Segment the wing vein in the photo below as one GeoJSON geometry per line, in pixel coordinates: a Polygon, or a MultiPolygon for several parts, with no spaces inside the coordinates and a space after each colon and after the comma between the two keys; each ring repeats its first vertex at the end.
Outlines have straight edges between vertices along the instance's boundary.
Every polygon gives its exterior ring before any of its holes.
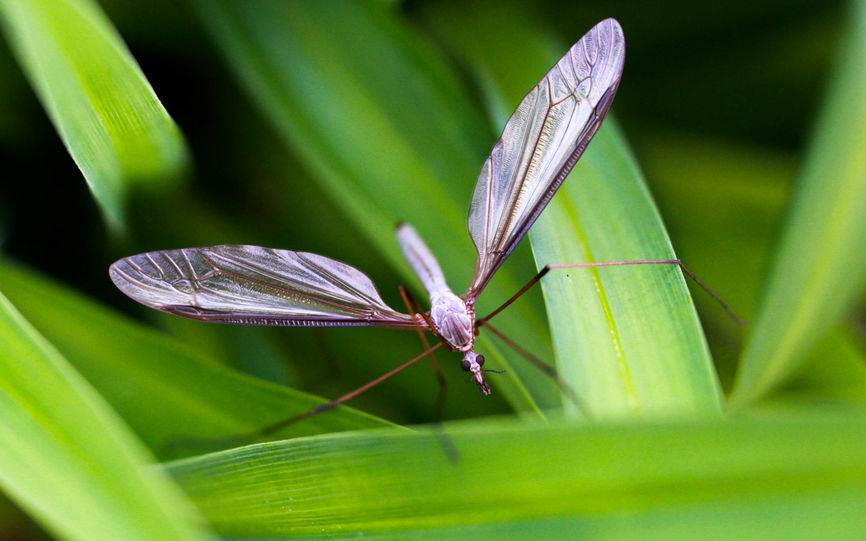
{"type": "Polygon", "coordinates": [[[621,28],[615,20],[609,19],[598,24],[577,42],[523,99],[507,122],[501,136],[477,181],[469,216],[469,231],[478,252],[478,258],[472,283],[465,296],[469,299],[477,297],[547,205],[591,140],[608,110],[619,83],[623,66],[625,46],[621,28]],[[540,103],[546,97],[546,104],[540,103]]]}
{"type": "Polygon", "coordinates": [[[135,300],[150,307],[182,317],[221,323],[237,323],[255,325],[303,326],[376,326],[400,328],[413,327],[418,324],[411,316],[397,312],[386,305],[367,276],[346,264],[318,255],[241,245],[222,245],[217,246],[145,253],[118,260],[109,268],[110,276],[119,289],[135,300]]]}

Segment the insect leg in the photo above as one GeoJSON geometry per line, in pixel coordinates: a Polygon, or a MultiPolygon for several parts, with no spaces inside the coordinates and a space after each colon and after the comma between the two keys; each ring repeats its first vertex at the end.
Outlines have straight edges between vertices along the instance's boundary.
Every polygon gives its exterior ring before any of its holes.
{"type": "MultiPolygon", "coordinates": [[[[441,421],[442,412],[446,395],[447,385],[444,375],[432,351],[429,356],[430,362],[436,376],[439,386],[437,397],[433,412],[432,420],[434,424],[441,421]]],[[[435,334],[435,329],[417,302],[402,285],[398,288],[409,313],[413,316],[417,313],[423,317],[435,334]]],[[[428,341],[423,329],[418,325],[415,326],[425,351],[431,349],[428,341]]],[[[441,345],[441,337],[439,337],[441,345]]]]}
{"type": "Polygon", "coordinates": [[[748,324],[745,320],[737,316],[729,306],[712,290],[706,285],[678,259],[669,259],[667,260],[647,260],[604,262],[597,262],[562,264],[550,264],[546,266],[514,295],[498,308],[485,317],[478,320],[478,325],[482,324],[499,313],[525,293],[529,289],[539,281],[552,269],[571,268],[605,267],[631,265],[651,265],[655,264],[676,265],[690,278],[716,301],[735,322],[741,325],[748,324]]]}
{"type": "Polygon", "coordinates": [[[211,449],[252,443],[266,436],[273,434],[286,427],[332,409],[384,381],[427,356],[440,347],[443,343],[437,343],[412,359],[370,382],[338,398],[298,415],[284,419],[249,433],[222,438],[194,439],[183,438],[174,440],[168,443],[165,448],[167,453],[174,454],[177,449],[211,449]]]}
{"type": "Polygon", "coordinates": [[[251,436],[266,436],[294,423],[314,416],[329,410],[345,402],[384,381],[401,371],[407,368],[427,356],[440,347],[443,343],[437,343],[412,359],[381,376],[342,396],[327,403],[321,405],[309,411],[264,427],[251,436]]]}
{"type": "Polygon", "coordinates": [[[586,406],[583,402],[573,390],[559,375],[555,368],[531,353],[498,330],[485,320],[482,324],[507,345],[544,373],[553,379],[559,387],[562,393],[568,397],[587,418],[591,417],[586,406]]]}

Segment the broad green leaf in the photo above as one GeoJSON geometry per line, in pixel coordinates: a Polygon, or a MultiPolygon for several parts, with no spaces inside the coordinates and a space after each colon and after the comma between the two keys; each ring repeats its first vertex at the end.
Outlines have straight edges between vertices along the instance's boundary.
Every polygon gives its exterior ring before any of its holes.
{"type": "Polygon", "coordinates": [[[186,161],[186,152],[180,133],[117,33],[98,6],[92,0],[4,0],[0,5],[0,16],[8,41],[61,138],[81,171],[111,226],[122,227],[124,196],[129,184],[156,185],[177,179],[186,161]]]}
{"type": "Polygon", "coordinates": [[[0,416],[0,485],[7,494],[37,519],[46,529],[63,538],[87,540],[148,539],[199,539],[207,536],[194,525],[198,518],[192,506],[166,477],[150,469],[151,458],[130,431],[90,385],[70,366],[60,353],[31,326],[5,297],[0,296],[0,416]]]}
{"type": "MultiPolygon", "coordinates": [[[[226,437],[242,436],[276,422],[308,411],[327,400],[261,381],[228,369],[199,352],[163,334],[134,323],[70,291],[49,283],[33,273],[4,262],[0,267],[0,289],[6,292],[32,324],[52,342],[76,368],[105,398],[156,454],[165,457],[175,457],[224,446],[226,437]]],[[[384,426],[386,422],[347,407],[342,408],[299,422],[280,431],[284,435],[303,435],[384,426]]]]}
{"type": "MultiPolygon", "coordinates": [[[[792,160],[778,152],[724,142],[658,133],[646,135],[649,144],[644,143],[645,163],[661,208],[665,213],[679,251],[691,267],[742,315],[750,319],[760,285],[759,274],[768,261],[772,238],[778,226],[789,190],[787,183],[793,172],[792,160]]],[[[780,388],[781,396],[770,398],[782,401],[852,401],[861,404],[866,393],[866,360],[863,349],[842,329],[832,329],[809,354],[803,366],[790,382],[780,388]]],[[[725,380],[731,381],[736,357],[746,329],[734,325],[710,299],[698,297],[704,309],[703,314],[716,338],[716,363],[725,380]]]]}
{"type": "MultiPolygon", "coordinates": [[[[790,155],[777,150],[744,145],[735,141],[696,137],[690,134],[653,131],[642,134],[638,151],[656,200],[668,225],[671,236],[692,270],[715,289],[741,316],[750,319],[755,309],[761,284],[761,273],[768,263],[773,237],[779,226],[790,190],[789,183],[795,171],[794,161],[790,155]]],[[[728,318],[722,310],[711,310],[712,299],[697,295],[695,300],[706,307],[706,317],[719,324],[728,318]]]]}
{"type": "MultiPolygon", "coordinates": [[[[453,71],[435,51],[383,5],[375,2],[345,2],[333,3],[220,0],[195,2],[209,29],[247,90],[311,172],[354,221],[358,234],[366,236],[391,264],[413,282],[392,231],[400,219],[412,222],[440,260],[444,271],[459,294],[471,276],[475,254],[467,232],[466,217],[471,191],[483,161],[495,138],[453,71]]],[[[482,332],[481,347],[493,368],[507,368],[507,373],[494,378],[493,384],[520,411],[558,404],[556,387],[550,379],[498,344],[488,341],[482,332]]],[[[496,320],[512,338],[544,359],[552,356],[546,346],[546,328],[537,304],[520,304],[496,320]]],[[[519,280],[515,271],[527,262],[525,253],[512,258],[481,298],[479,312],[489,310],[512,295],[532,273],[526,266],[519,280]]]]}
{"type": "Polygon", "coordinates": [[[782,382],[801,365],[808,352],[840,316],[848,304],[861,293],[866,273],[866,234],[866,152],[866,96],[862,93],[866,83],[866,2],[858,0],[852,4],[854,8],[840,63],[833,79],[790,205],[779,245],[763,290],[762,300],[742,358],[731,400],[740,403],[755,401],[782,382]]]}
{"type": "MultiPolygon", "coordinates": [[[[679,268],[668,265],[563,270],[553,271],[543,283],[559,365],[565,379],[587,402],[591,411],[604,415],[714,415],[721,410],[721,390],[695,309],[679,268]]],[[[676,256],[635,161],[616,125],[610,122],[600,130],[586,156],[530,234],[539,269],[550,262],[616,261],[672,259],[676,256]]]]}
{"type": "MultiPolygon", "coordinates": [[[[720,390],[697,316],[679,269],[672,266],[626,266],[610,268],[553,270],[542,280],[560,374],[595,417],[665,414],[715,414],[721,406],[720,390]]],[[[553,263],[672,259],[676,257],[635,161],[622,136],[609,117],[561,189],[529,233],[538,267],[553,263]]],[[[503,9],[499,3],[487,2],[466,10],[463,4],[437,5],[432,18],[460,57],[465,58],[469,72],[479,74],[479,83],[488,94],[495,121],[499,129],[526,92],[568,47],[551,48],[541,32],[528,30],[527,17],[512,9],[503,9]],[[507,51],[525,51],[508,57],[499,45],[507,42],[507,51]]]]}
{"type": "MultiPolygon", "coordinates": [[[[752,321],[763,274],[769,261],[773,237],[778,230],[794,169],[794,161],[790,156],[779,151],[748,146],[728,140],[699,138],[694,135],[654,131],[641,135],[638,150],[653,192],[679,255],[693,272],[714,290],[741,317],[752,321]]],[[[731,388],[748,327],[736,324],[712,298],[693,287],[710,344],[719,377],[726,391],[731,388]]]]}
{"type": "Polygon", "coordinates": [[[537,523],[536,538],[549,530],[561,533],[569,523],[574,531],[605,538],[699,538],[709,530],[713,539],[784,539],[788,536],[819,539],[857,537],[862,533],[862,501],[866,493],[866,415],[850,411],[823,419],[792,413],[754,420],[618,425],[534,425],[489,421],[447,425],[442,433],[380,431],[323,436],[249,446],[172,463],[168,469],[222,535],[264,537],[298,535],[313,536],[390,534],[397,537],[424,531],[431,536],[455,537],[459,529],[508,537],[512,526],[518,534],[537,523]]]}
{"type": "MultiPolygon", "coordinates": [[[[661,210],[678,251],[692,270],[714,289],[741,316],[750,320],[756,307],[762,272],[768,263],[774,235],[778,230],[790,189],[790,179],[795,171],[795,162],[789,154],[770,149],[719,139],[699,138],[692,134],[652,131],[641,134],[638,152],[655,198],[661,210]]],[[[725,312],[713,307],[714,301],[707,296],[697,295],[695,300],[704,308],[703,315],[711,324],[719,326],[730,321],[725,312]]],[[[730,323],[730,328],[741,334],[747,330],[730,323]]]]}

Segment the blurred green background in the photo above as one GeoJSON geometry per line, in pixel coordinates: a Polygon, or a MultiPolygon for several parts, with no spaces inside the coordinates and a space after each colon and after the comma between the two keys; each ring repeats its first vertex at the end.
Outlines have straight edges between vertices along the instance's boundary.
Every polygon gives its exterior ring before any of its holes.
{"type": "MultiPolygon", "coordinates": [[[[67,358],[159,460],[199,454],[193,449],[166,449],[178,436],[215,437],[247,432],[319,403],[258,379],[332,399],[418,354],[416,334],[368,329],[276,329],[211,326],[150,312],[121,295],[108,280],[107,266],[117,258],[142,251],[226,243],[253,244],[319,253],[350,263],[371,276],[389,305],[402,309],[396,286],[412,283],[389,230],[399,218],[414,223],[436,252],[454,289],[461,292],[471,277],[475,252],[464,226],[474,179],[501,126],[500,112],[514,107],[492,88],[516,86],[527,92],[566,48],[603,17],[617,17],[627,36],[626,68],[612,112],[646,179],[678,257],[746,319],[773,319],[771,276],[784,276],[785,232],[793,229],[792,193],[809,180],[816,144],[825,163],[851,161],[856,187],[865,136],[839,128],[839,136],[852,144],[835,155],[821,130],[832,133],[835,125],[815,124],[823,107],[855,123],[863,104],[841,99],[826,106],[831,87],[858,88],[839,73],[840,57],[866,63],[861,54],[845,53],[846,36],[864,33],[861,3],[772,0],[697,4],[693,2],[387,2],[99,1],[181,135],[155,107],[155,165],[123,172],[90,190],[78,165],[39,100],[24,71],[28,39],[57,38],[61,50],[99,51],[98,44],[74,32],[38,34],[34,20],[50,20],[61,0],[26,3],[0,0],[7,47],[0,47],[0,154],[5,172],[0,187],[0,291],[67,358]]],[[[785,373],[764,386],[760,368],[740,374],[742,404],[764,399],[746,417],[776,404],[855,408],[860,429],[866,387],[862,264],[850,266],[841,257],[825,288],[843,290],[809,326],[815,331],[802,342],[785,373]]],[[[449,383],[445,420],[550,409],[560,402],[553,383],[521,374],[489,398],[480,397],[450,355],[438,355],[449,383]]],[[[352,401],[359,410],[400,425],[430,422],[438,386],[428,367],[419,365],[352,401]]],[[[750,330],[736,326],[708,296],[692,288],[719,381],[726,395],[732,392],[739,362],[762,353],[742,355],[750,330]]],[[[538,289],[503,327],[527,334],[522,343],[548,360],[553,356],[538,289]]],[[[535,272],[526,240],[483,305],[493,307],[535,272]]],[[[378,419],[353,411],[285,434],[298,436],[385,425],[378,419]]],[[[12,503],[0,505],[0,525],[10,540],[44,536],[12,503]]],[[[289,532],[219,525],[219,507],[202,511],[221,533],[250,536],[289,532]]],[[[76,539],[48,513],[27,508],[53,534],[76,539]]],[[[857,447],[851,447],[851,477],[861,484],[865,478],[857,447]]],[[[863,243],[857,238],[839,248],[859,262],[863,243]]],[[[861,188],[842,200],[862,203],[861,188]]],[[[819,236],[803,245],[828,245],[819,236]]],[[[548,524],[552,533],[572,527],[548,524]]]]}
{"type": "MultiPolygon", "coordinates": [[[[732,2],[710,7],[669,1],[651,8],[622,4],[504,2],[501,10],[526,14],[532,28],[546,28],[546,38],[567,45],[603,16],[615,15],[627,31],[627,67],[614,110],[640,161],[678,253],[692,269],[739,311],[749,315],[796,166],[827,82],[846,14],[843,3],[782,2],[732,2]]],[[[143,250],[237,242],[312,251],[350,262],[372,277],[390,305],[401,306],[395,285],[403,282],[362,235],[358,235],[332,198],[308,179],[310,173],[290,147],[283,145],[273,126],[229,71],[194,9],[184,2],[101,2],[164,104],[184,133],[194,161],[186,184],[153,195],[133,193],[129,235],[111,236],[79,173],[6,48],[2,52],[2,148],[7,180],[2,185],[4,253],[126,312],[148,316],[119,294],[106,278],[107,265],[120,256],[143,250]]],[[[409,3],[393,6],[421,40],[439,48],[433,17],[454,7],[409,3]]],[[[271,333],[276,341],[313,348],[335,336],[340,342],[361,339],[370,331],[341,330],[316,332],[285,330],[271,333]]],[[[739,329],[727,328],[714,307],[707,305],[711,345],[724,360],[743,334],[739,329]]],[[[478,100],[466,116],[476,122],[478,167],[496,135],[484,120],[485,105],[478,100]]],[[[295,370],[279,359],[262,362],[259,375],[285,382],[295,370]]],[[[461,289],[472,271],[472,246],[467,234],[465,255],[454,288],[461,289]]],[[[455,181],[464,190],[454,196],[465,215],[475,174],[455,181]]],[[[520,52],[502,43],[502,62],[520,70],[520,52]]],[[[233,362],[255,362],[256,353],[230,352],[233,362]]],[[[329,385],[335,374],[322,372],[321,385],[329,385]]],[[[376,159],[387,162],[387,146],[376,159]]],[[[721,374],[730,383],[730,367],[721,374]]]]}

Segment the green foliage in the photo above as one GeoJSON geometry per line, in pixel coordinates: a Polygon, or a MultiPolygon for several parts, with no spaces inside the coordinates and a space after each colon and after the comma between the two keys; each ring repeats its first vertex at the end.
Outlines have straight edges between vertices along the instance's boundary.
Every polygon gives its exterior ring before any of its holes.
{"type": "MultiPolygon", "coordinates": [[[[391,10],[369,3],[344,2],[336,13],[315,4],[271,2],[255,5],[243,1],[216,2],[203,1],[197,3],[216,41],[225,51],[236,73],[260,102],[269,119],[316,174],[312,180],[321,183],[352,221],[408,280],[414,280],[394,241],[394,225],[404,219],[411,222],[442,260],[443,270],[459,290],[471,277],[473,248],[466,240],[466,210],[472,186],[464,180],[475,177],[486,150],[480,142],[488,140],[483,119],[454,74],[424,41],[412,35],[391,10]],[[284,54],[287,38],[293,54],[284,54]]],[[[511,353],[483,341],[493,359],[508,372],[500,381],[501,390],[517,410],[538,409],[538,405],[552,405],[556,391],[551,382],[511,353]]],[[[526,347],[534,347],[544,327],[540,310],[519,306],[503,326],[526,347]]],[[[485,298],[506,299],[520,284],[505,268],[485,294],[485,298]]]]}
{"type": "Polygon", "coordinates": [[[830,87],[824,108],[816,126],[813,143],[804,161],[785,221],[784,230],[767,280],[753,330],[745,349],[732,399],[740,402],[758,399],[769,390],[783,382],[794,372],[808,352],[850,303],[861,293],[866,265],[866,169],[866,102],[862,94],[866,83],[866,3],[856,3],[852,15],[851,32],[844,44],[844,52],[830,87]]]}
{"type": "MultiPolygon", "coordinates": [[[[703,333],[678,268],[644,266],[589,269],[554,270],[542,282],[560,374],[594,418],[696,413],[710,416],[720,411],[721,398],[703,333]]],[[[565,184],[529,233],[538,269],[551,262],[569,262],[671,259],[676,257],[631,151],[616,124],[609,118],[572,173],[582,181],[565,184]]],[[[474,72],[485,74],[488,103],[505,104],[492,112],[499,130],[527,89],[516,85],[500,59],[501,52],[491,44],[506,42],[513,48],[538,53],[520,55],[526,65],[548,66],[558,59],[539,38],[543,31],[526,31],[533,26],[518,14],[491,2],[477,6],[475,12],[459,9],[431,11],[430,18],[474,72]],[[486,22],[481,34],[474,23],[479,19],[486,22]]]]}
{"type": "Polygon", "coordinates": [[[795,0],[716,7],[674,2],[665,11],[619,1],[598,6],[557,2],[531,8],[521,1],[419,3],[192,0],[188,3],[104,1],[107,16],[90,0],[0,1],[0,22],[23,77],[0,55],[0,101],[11,114],[0,132],[10,182],[0,185],[0,227],[5,235],[0,272],[0,479],[0,529],[38,538],[24,513],[53,535],[68,539],[197,538],[212,532],[235,539],[308,536],[398,538],[845,539],[862,537],[862,502],[866,494],[866,355],[862,333],[866,165],[866,2],[853,0],[851,16],[795,0]],[[693,288],[703,327],[679,269],[667,266],[556,270],[494,321],[495,326],[541,359],[552,360],[588,416],[553,381],[482,329],[478,343],[489,364],[494,396],[481,398],[448,352],[437,355],[449,384],[443,424],[430,426],[436,380],[421,363],[341,407],[262,436],[257,430],[310,409],[359,386],[418,353],[417,335],[377,329],[274,329],[210,326],[140,309],[112,289],[105,270],[112,259],[143,250],[233,242],[315,251],[356,265],[375,280],[390,305],[402,307],[395,285],[405,283],[423,298],[393,238],[394,223],[407,219],[428,241],[458,293],[469,280],[475,254],[465,229],[468,200],[480,166],[512,108],[572,42],[605,15],[623,22],[628,51],[623,81],[610,118],[529,237],[479,299],[480,316],[498,306],[547,263],[679,258],[753,324],[738,328],[703,291],[693,288]],[[188,160],[179,130],[154,93],[151,82],[196,151],[193,184],[175,183],[188,160]],[[39,125],[37,103],[23,101],[29,83],[52,123],[39,125]],[[58,135],[91,188],[90,199],[60,145],[58,135]],[[113,236],[87,212],[98,207],[113,236]],[[817,80],[830,80],[819,103],[817,80]]]}
{"type": "MultiPolygon", "coordinates": [[[[102,395],[155,453],[164,459],[219,446],[219,439],[254,432],[261,427],[308,411],[325,400],[249,377],[226,368],[202,353],[170,337],[126,320],[122,317],[72,292],[46,282],[29,271],[0,262],[0,285],[22,312],[102,395]]],[[[296,436],[384,426],[388,424],[348,408],[342,408],[331,415],[314,417],[286,428],[281,434],[296,436]]]]}
{"type": "Polygon", "coordinates": [[[424,533],[449,538],[474,533],[510,532],[502,525],[515,522],[543,537],[585,530],[603,538],[652,539],[688,538],[707,525],[712,539],[744,539],[770,532],[770,538],[853,538],[863,529],[853,497],[866,487],[866,443],[860,435],[866,421],[862,411],[831,414],[815,420],[801,414],[781,414],[772,419],[688,423],[579,426],[574,424],[528,425],[508,420],[489,420],[453,424],[443,433],[414,433],[374,432],[330,435],[250,446],[169,464],[168,469],[220,531],[235,536],[279,536],[391,531],[424,533]],[[825,524],[828,511],[839,519],[825,524]],[[783,520],[796,511],[797,521],[783,520]],[[446,528],[473,525],[471,530],[446,528]],[[536,520],[534,527],[519,523],[536,520]]]}
{"type": "Polygon", "coordinates": [[[0,296],[0,340],[3,344],[0,360],[0,413],[3,419],[0,452],[0,467],[4,491],[55,533],[68,539],[199,539],[191,519],[195,517],[191,506],[167,479],[147,471],[148,455],[118,416],[60,354],[22,317],[5,297],[0,296]]]}
{"type": "Polygon", "coordinates": [[[82,173],[111,225],[120,228],[123,224],[123,199],[130,183],[162,183],[177,177],[185,163],[185,149],[179,132],[114,29],[97,6],[89,0],[8,0],[0,4],[0,19],[4,24],[8,39],[56,129],[82,173]]]}

